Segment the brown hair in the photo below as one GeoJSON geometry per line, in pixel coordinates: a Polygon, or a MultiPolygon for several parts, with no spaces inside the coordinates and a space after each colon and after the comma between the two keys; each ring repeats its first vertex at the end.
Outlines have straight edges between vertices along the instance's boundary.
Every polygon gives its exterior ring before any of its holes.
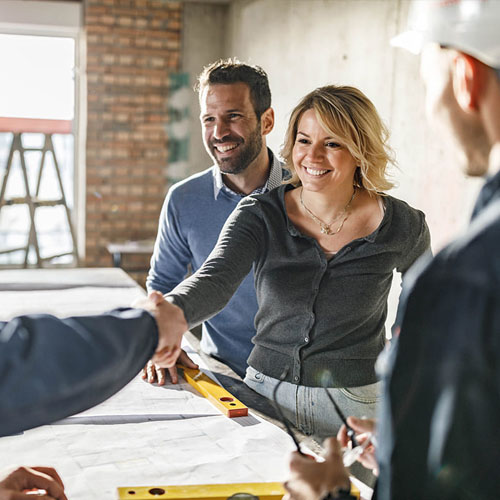
{"type": "Polygon", "coordinates": [[[195,88],[200,97],[205,87],[211,84],[222,84],[245,83],[249,88],[251,101],[258,120],[261,116],[271,105],[271,94],[267,75],[265,71],[258,66],[252,66],[241,62],[234,58],[233,59],[219,60],[205,67],[203,71],[199,76],[195,88]]]}

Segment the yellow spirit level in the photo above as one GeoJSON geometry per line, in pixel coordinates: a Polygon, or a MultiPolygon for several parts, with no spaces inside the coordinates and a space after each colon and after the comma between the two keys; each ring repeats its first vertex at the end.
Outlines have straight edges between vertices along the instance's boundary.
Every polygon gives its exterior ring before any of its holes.
{"type": "Polygon", "coordinates": [[[205,374],[199,370],[182,367],[184,373],[184,377],[188,383],[204,396],[223,413],[230,418],[244,416],[248,416],[248,408],[225,389],[215,382],[205,374]]]}

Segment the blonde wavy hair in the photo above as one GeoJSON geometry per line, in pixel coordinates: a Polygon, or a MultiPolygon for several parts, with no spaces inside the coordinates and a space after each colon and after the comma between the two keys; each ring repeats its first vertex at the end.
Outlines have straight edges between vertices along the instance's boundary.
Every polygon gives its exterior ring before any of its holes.
{"type": "Polygon", "coordinates": [[[387,168],[389,164],[395,165],[393,152],[388,143],[389,133],[372,102],[359,89],[349,86],[340,86],[328,85],[314,90],[303,98],[299,104],[292,111],[281,152],[286,167],[292,175],[286,182],[297,186],[301,184],[292,161],[292,153],[296,138],[299,121],[305,111],[313,109],[319,122],[326,132],[339,141],[350,153],[356,161],[357,168],[355,172],[354,186],[366,189],[370,194],[382,194],[396,185],[389,179],[387,168]]]}

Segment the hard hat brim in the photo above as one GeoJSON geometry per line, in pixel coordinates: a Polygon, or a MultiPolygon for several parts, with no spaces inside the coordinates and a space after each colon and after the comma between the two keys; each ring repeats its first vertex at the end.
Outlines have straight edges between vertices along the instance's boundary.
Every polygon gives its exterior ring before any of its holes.
{"type": "Polygon", "coordinates": [[[412,53],[416,55],[420,54],[426,41],[422,33],[414,31],[407,31],[399,34],[393,37],[390,41],[391,46],[405,49],[412,53]]]}

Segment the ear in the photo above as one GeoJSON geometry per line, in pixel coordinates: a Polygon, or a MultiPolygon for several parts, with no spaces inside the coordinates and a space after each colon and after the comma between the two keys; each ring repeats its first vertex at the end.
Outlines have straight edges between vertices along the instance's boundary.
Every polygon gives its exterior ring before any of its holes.
{"type": "Polygon", "coordinates": [[[454,93],[458,103],[465,112],[473,112],[478,110],[479,104],[479,98],[484,76],[482,63],[467,54],[458,53],[453,60],[452,70],[453,86],[454,93]]]}
{"type": "Polygon", "coordinates": [[[265,110],[261,116],[260,121],[261,119],[261,131],[262,135],[266,135],[270,133],[272,130],[274,126],[274,111],[271,107],[266,110],[265,110]]]}

